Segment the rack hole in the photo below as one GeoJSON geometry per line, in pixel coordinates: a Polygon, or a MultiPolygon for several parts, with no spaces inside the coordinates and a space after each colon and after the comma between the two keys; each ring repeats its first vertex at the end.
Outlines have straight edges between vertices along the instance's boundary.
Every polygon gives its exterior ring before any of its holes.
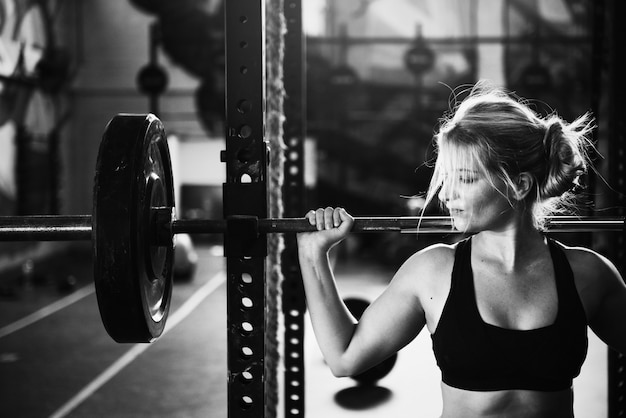
{"type": "Polygon", "coordinates": [[[241,300],[241,306],[246,309],[249,309],[253,307],[254,305],[252,299],[248,297],[243,297],[241,300]]]}
{"type": "Polygon", "coordinates": [[[251,397],[247,396],[243,396],[241,399],[241,402],[240,402],[242,409],[249,409],[253,404],[253,400],[251,397]]]}
{"type": "Polygon", "coordinates": [[[251,274],[247,273],[242,273],[241,279],[242,283],[247,284],[251,284],[253,280],[251,274]]]}
{"type": "Polygon", "coordinates": [[[237,152],[237,160],[243,164],[247,163],[251,160],[253,156],[253,152],[251,148],[249,147],[244,147],[246,148],[239,149],[237,152]]]}
{"type": "Polygon", "coordinates": [[[248,125],[242,125],[239,129],[238,135],[239,137],[244,139],[249,138],[252,134],[252,128],[248,125]]]}
{"type": "Polygon", "coordinates": [[[237,109],[240,113],[244,114],[249,112],[252,108],[252,102],[246,99],[241,99],[237,104],[237,109]]]}
{"type": "Polygon", "coordinates": [[[246,335],[251,333],[254,329],[253,325],[249,322],[242,322],[240,328],[242,332],[242,333],[246,335]]]}

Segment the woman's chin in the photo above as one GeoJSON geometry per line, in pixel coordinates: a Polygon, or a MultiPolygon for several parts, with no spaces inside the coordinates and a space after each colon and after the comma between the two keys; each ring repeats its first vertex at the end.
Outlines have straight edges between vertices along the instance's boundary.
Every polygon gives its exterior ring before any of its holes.
{"type": "Polygon", "coordinates": [[[468,220],[463,218],[464,217],[453,217],[452,220],[452,226],[458,231],[462,233],[472,233],[476,232],[474,227],[468,220]]]}

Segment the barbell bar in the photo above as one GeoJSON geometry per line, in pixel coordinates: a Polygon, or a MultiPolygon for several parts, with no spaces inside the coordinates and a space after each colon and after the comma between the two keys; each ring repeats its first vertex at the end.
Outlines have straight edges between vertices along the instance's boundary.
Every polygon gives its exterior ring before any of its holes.
{"type": "MultiPolygon", "coordinates": [[[[0,216],[0,241],[76,241],[92,239],[92,215],[70,215],[66,216],[48,215],[38,216],[0,216]]],[[[355,217],[352,232],[356,233],[381,232],[392,232],[424,234],[454,234],[463,232],[454,229],[452,218],[443,216],[406,216],[402,217],[355,217]]],[[[547,232],[563,233],[613,231],[624,231],[626,223],[626,219],[622,217],[568,216],[550,216],[545,218],[547,232]]],[[[170,230],[172,235],[185,233],[190,234],[204,234],[227,233],[228,228],[226,219],[173,219],[160,225],[152,225],[157,230],[170,230]]],[[[258,232],[262,234],[275,233],[291,233],[315,231],[315,226],[310,225],[306,218],[268,218],[266,219],[254,219],[258,226],[258,232]]],[[[171,208],[152,208],[164,210],[171,212],[171,208]]]]}
{"type": "MultiPolygon", "coordinates": [[[[174,235],[179,234],[205,234],[218,233],[249,236],[254,240],[258,234],[303,232],[316,230],[305,218],[258,219],[250,216],[233,216],[226,219],[176,219],[171,162],[164,127],[160,120],[152,114],[118,114],[110,120],[104,131],[97,158],[93,191],[93,211],[91,215],[57,215],[0,217],[0,241],[63,241],[92,240],[94,281],[100,314],[105,328],[114,341],[134,343],[154,341],[163,332],[169,311],[173,281],[174,235]]],[[[352,232],[376,232],[395,231],[409,233],[457,234],[450,217],[415,216],[411,217],[356,217],[352,232]]],[[[556,216],[546,219],[548,232],[625,231],[625,218],[556,216]]]]}

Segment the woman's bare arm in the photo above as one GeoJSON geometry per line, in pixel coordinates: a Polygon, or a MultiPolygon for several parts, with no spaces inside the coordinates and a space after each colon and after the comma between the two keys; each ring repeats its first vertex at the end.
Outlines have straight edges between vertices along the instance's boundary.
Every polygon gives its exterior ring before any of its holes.
{"type": "Polygon", "coordinates": [[[592,329],[606,344],[626,355],[626,284],[614,264],[605,257],[593,251],[583,248],[568,248],[568,256],[576,277],[578,290],[584,305],[588,318],[589,325],[592,329]]]}
{"type": "Polygon", "coordinates": [[[335,375],[342,376],[357,374],[378,363],[391,355],[414,338],[425,325],[425,316],[416,292],[415,279],[417,273],[414,269],[417,261],[414,257],[398,271],[388,287],[368,308],[357,322],[347,309],[338,292],[328,257],[328,250],[347,235],[352,224],[352,218],[342,209],[327,208],[306,215],[318,228],[319,232],[298,234],[299,258],[309,311],[317,341],[327,363],[335,375]]]}

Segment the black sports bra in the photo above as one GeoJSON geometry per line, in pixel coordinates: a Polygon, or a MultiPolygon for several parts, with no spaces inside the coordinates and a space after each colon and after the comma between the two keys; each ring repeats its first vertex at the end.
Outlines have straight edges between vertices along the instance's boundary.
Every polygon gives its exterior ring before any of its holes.
{"type": "Polygon", "coordinates": [[[436,361],[442,372],[442,381],[450,386],[471,391],[521,390],[556,391],[570,388],[574,377],[578,376],[586,356],[588,343],[586,316],[574,282],[573,272],[563,251],[554,241],[548,240],[554,267],[558,299],[558,313],[554,323],[545,327],[529,330],[515,330],[502,328],[483,322],[476,303],[471,262],[471,238],[460,242],[457,247],[451,281],[451,288],[435,333],[431,337],[436,361]]]}

